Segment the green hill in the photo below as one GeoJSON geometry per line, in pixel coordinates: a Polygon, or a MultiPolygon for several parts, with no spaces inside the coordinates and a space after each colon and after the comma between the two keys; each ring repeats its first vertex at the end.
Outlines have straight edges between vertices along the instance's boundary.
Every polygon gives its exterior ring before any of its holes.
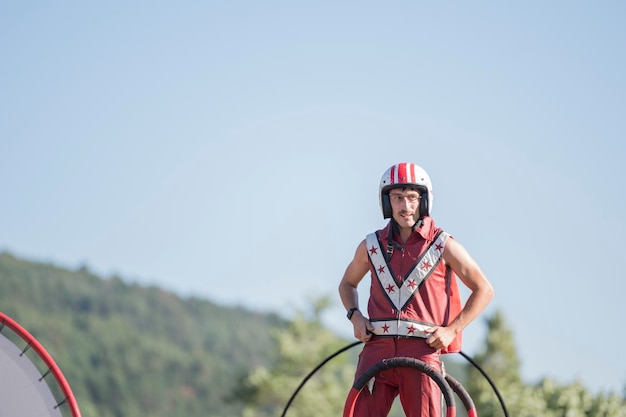
{"type": "Polygon", "coordinates": [[[217,416],[241,416],[242,405],[228,398],[239,377],[255,366],[272,363],[278,358],[270,334],[270,329],[286,325],[276,314],[264,314],[243,309],[219,306],[207,300],[195,298],[183,298],[155,287],[146,287],[126,282],[118,277],[103,279],[84,269],[73,271],[52,265],[22,260],[8,253],[0,253],[0,310],[19,323],[38,339],[55,360],[71,385],[84,417],[217,416]]]}

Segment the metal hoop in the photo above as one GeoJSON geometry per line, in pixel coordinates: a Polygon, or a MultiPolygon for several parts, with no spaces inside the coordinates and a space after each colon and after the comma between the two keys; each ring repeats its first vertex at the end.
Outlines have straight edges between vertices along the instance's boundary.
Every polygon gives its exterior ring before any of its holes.
{"type": "MultiPolygon", "coordinates": [[[[70,413],[74,417],[82,417],[77,402],[68,382],[58,366],[52,357],[40,343],[23,327],[4,313],[0,312],[0,332],[5,325],[25,342],[26,346],[22,352],[22,354],[27,350],[32,348],[37,355],[45,364],[48,368],[46,374],[51,373],[54,377],[65,398],[54,407],[57,408],[64,403],[68,404],[70,413]]],[[[43,381],[44,374],[41,378],[43,381]]]]}
{"type": "Polygon", "coordinates": [[[442,392],[446,405],[446,417],[455,417],[456,413],[456,406],[452,388],[448,383],[443,375],[432,368],[429,364],[417,359],[405,357],[394,357],[396,358],[385,359],[372,366],[356,379],[348,395],[344,408],[343,417],[353,417],[354,408],[359,395],[363,388],[371,378],[384,370],[399,367],[407,367],[416,369],[426,374],[438,385],[442,392]]]}
{"type": "MultiPolygon", "coordinates": [[[[285,417],[290,406],[300,391],[311,377],[328,362],[340,354],[362,343],[361,341],[355,341],[332,354],[315,367],[301,382],[293,393],[283,410],[281,417],[285,417]]],[[[454,391],[459,397],[464,405],[469,417],[477,417],[477,412],[473,401],[463,386],[457,381],[449,375],[446,375],[446,380],[454,391]]],[[[500,401],[505,417],[510,417],[503,399],[494,383],[480,366],[462,351],[459,353],[481,372],[481,373],[489,382],[492,388],[500,401]]]]}

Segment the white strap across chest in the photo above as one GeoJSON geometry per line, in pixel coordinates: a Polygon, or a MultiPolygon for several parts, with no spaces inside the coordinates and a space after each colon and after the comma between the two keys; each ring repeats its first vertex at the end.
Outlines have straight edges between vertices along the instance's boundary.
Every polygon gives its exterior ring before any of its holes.
{"type": "Polygon", "coordinates": [[[446,241],[450,234],[442,232],[423,254],[418,258],[409,275],[405,277],[400,287],[396,282],[390,271],[389,267],[381,249],[375,232],[366,236],[366,244],[370,260],[373,266],[378,280],[387,298],[393,305],[397,311],[402,310],[411,299],[422,283],[430,274],[435,268],[441,260],[446,241]]]}

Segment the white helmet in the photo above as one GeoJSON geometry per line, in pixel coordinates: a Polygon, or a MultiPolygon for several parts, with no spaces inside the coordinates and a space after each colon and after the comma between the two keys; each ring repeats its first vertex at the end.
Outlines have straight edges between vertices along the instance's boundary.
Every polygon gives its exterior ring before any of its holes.
{"type": "Polygon", "coordinates": [[[425,170],[419,166],[412,163],[405,162],[396,164],[387,169],[381,178],[379,190],[380,203],[384,218],[392,218],[392,209],[389,197],[389,191],[395,188],[414,187],[419,189],[421,196],[419,208],[419,218],[430,215],[433,202],[433,196],[431,180],[425,170]]]}

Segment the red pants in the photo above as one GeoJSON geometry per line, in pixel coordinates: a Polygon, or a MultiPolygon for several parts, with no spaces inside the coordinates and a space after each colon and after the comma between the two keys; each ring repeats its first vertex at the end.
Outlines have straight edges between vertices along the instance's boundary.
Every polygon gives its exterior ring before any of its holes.
{"type": "MultiPolygon", "coordinates": [[[[427,375],[414,368],[402,368],[385,369],[374,377],[374,384],[370,392],[369,383],[363,388],[355,404],[354,417],[383,417],[387,416],[395,398],[399,395],[401,404],[406,417],[440,417],[442,413],[442,396],[441,391],[435,382],[427,375]]],[[[427,345],[424,339],[410,338],[390,338],[374,337],[366,343],[359,357],[356,373],[356,379],[369,368],[382,360],[397,357],[410,357],[426,362],[438,371],[442,372],[442,366],[438,352],[427,345]]]]}

